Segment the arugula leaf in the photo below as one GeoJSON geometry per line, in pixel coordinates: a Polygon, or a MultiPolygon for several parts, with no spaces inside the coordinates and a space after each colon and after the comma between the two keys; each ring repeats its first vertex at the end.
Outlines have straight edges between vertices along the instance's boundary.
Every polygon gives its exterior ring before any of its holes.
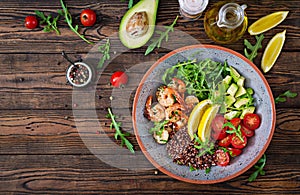
{"type": "Polygon", "coordinates": [[[253,61],[253,60],[257,55],[257,53],[258,49],[262,48],[262,47],[261,43],[264,38],[264,35],[262,34],[259,36],[255,36],[256,40],[257,41],[255,45],[253,45],[246,39],[244,39],[244,44],[246,48],[244,49],[244,53],[247,58],[251,61],[253,61]],[[252,51],[251,52],[249,55],[248,50],[252,51]]]}
{"type": "Polygon", "coordinates": [[[161,135],[165,125],[170,121],[167,120],[163,120],[165,121],[158,122],[154,122],[154,128],[153,126],[150,130],[150,133],[153,134],[154,132],[158,135],[161,135]]]}
{"type": "Polygon", "coordinates": [[[102,68],[105,61],[110,59],[110,53],[109,55],[110,49],[110,41],[108,38],[105,44],[98,47],[99,52],[103,54],[103,55],[98,64],[98,67],[96,68],[102,68]]]}
{"type": "Polygon", "coordinates": [[[281,94],[277,97],[275,99],[275,103],[285,102],[287,101],[286,97],[290,98],[294,98],[299,94],[290,91],[290,90],[287,91],[281,94]]]}
{"type": "Polygon", "coordinates": [[[116,131],[114,135],[114,137],[117,141],[120,136],[121,140],[121,146],[123,146],[125,144],[127,148],[128,148],[131,153],[135,153],[133,146],[130,142],[130,141],[125,137],[131,135],[128,133],[122,133],[121,129],[120,129],[122,124],[121,123],[116,121],[115,119],[116,117],[112,112],[110,108],[108,108],[108,113],[107,118],[110,118],[112,122],[110,125],[110,129],[113,129],[113,127],[116,131]]]}
{"type": "Polygon", "coordinates": [[[255,164],[254,168],[257,170],[253,172],[248,179],[249,182],[251,182],[255,180],[259,174],[261,175],[265,175],[265,171],[263,169],[266,163],[266,155],[264,154],[259,161],[255,164]]]}
{"type": "Polygon", "coordinates": [[[43,19],[40,22],[40,24],[46,24],[44,23],[48,24],[44,27],[44,32],[48,32],[55,31],[57,35],[60,35],[60,31],[59,31],[57,26],[57,22],[60,16],[60,14],[58,15],[54,18],[53,19],[51,15],[48,15],[47,18],[45,14],[44,16],[44,13],[37,10],[35,10],[35,14],[40,18],[43,19]]]}
{"type": "MultiPolygon", "coordinates": [[[[133,0],[128,0],[129,1],[128,4],[128,9],[130,9],[133,5],[134,1],[133,3],[133,0]]],[[[121,0],[121,2],[125,2],[126,0],[121,0]]]]}
{"type": "Polygon", "coordinates": [[[244,140],[242,136],[241,129],[241,125],[239,125],[236,129],[235,126],[230,122],[226,122],[228,123],[223,124],[222,128],[227,127],[228,127],[232,130],[227,130],[226,132],[230,134],[236,134],[239,139],[243,141],[241,142],[244,142],[244,140]]]}
{"type": "Polygon", "coordinates": [[[72,23],[72,17],[63,1],[64,0],[60,0],[61,5],[63,9],[63,14],[67,23],[71,30],[83,40],[90,44],[92,44],[94,43],[86,39],[84,35],[81,35],[78,31],[78,25],[77,25],[74,27],[72,23]]]}
{"type": "Polygon", "coordinates": [[[165,26],[166,30],[165,32],[157,30],[157,31],[155,32],[161,36],[157,39],[151,40],[152,43],[149,45],[145,53],[145,55],[147,55],[153,51],[156,47],[159,48],[160,48],[162,42],[165,38],[166,43],[168,40],[168,36],[170,35],[168,35],[170,31],[173,32],[174,30],[174,26],[176,23],[178,19],[178,15],[176,18],[170,26],[165,26]]]}

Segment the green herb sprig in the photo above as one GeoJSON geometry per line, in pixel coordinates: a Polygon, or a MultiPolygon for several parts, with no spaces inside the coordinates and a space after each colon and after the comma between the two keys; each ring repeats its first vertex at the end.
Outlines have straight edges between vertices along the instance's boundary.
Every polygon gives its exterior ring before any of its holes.
{"type": "Polygon", "coordinates": [[[244,142],[244,140],[242,136],[241,129],[241,125],[238,125],[237,129],[231,122],[226,122],[228,123],[223,124],[222,128],[227,127],[231,128],[230,129],[230,130],[225,131],[230,134],[236,134],[237,137],[244,142]]]}
{"type": "Polygon", "coordinates": [[[176,18],[170,26],[165,26],[166,30],[166,31],[162,32],[164,31],[157,30],[156,33],[160,35],[160,37],[156,39],[150,41],[152,42],[148,47],[145,53],[145,55],[147,55],[153,51],[156,47],[159,48],[160,48],[162,42],[164,39],[167,43],[169,36],[170,35],[168,35],[170,31],[173,32],[174,30],[174,26],[176,23],[178,19],[178,15],[176,18]]]}
{"type": "Polygon", "coordinates": [[[195,133],[194,135],[195,143],[200,144],[198,145],[194,145],[194,149],[195,148],[199,150],[199,154],[198,152],[197,156],[201,156],[207,153],[211,155],[214,154],[215,150],[214,143],[213,143],[208,140],[204,142],[203,143],[195,133]]]}
{"type": "Polygon", "coordinates": [[[287,91],[281,94],[277,97],[275,99],[275,103],[278,103],[285,102],[288,100],[285,98],[294,98],[299,94],[290,91],[290,90],[287,91]]]}
{"type": "MultiPolygon", "coordinates": [[[[128,9],[130,9],[133,5],[134,1],[133,3],[133,0],[128,0],[128,9]]],[[[125,2],[127,0],[121,0],[121,2],[125,2]]]]}
{"type": "Polygon", "coordinates": [[[161,135],[163,130],[164,130],[164,126],[170,121],[167,120],[163,120],[165,121],[158,122],[154,122],[154,128],[153,126],[150,130],[150,133],[153,134],[154,132],[158,135],[161,135]]]}
{"type": "Polygon", "coordinates": [[[128,148],[131,153],[135,153],[133,146],[130,142],[130,141],[125,137],[131,135],[128,133],[122,133],[121,128],[121,124],[120,122],[116,122],[115,118],[117,117],[112,113],[112,112],[110,108],[108,108],[108,113],[107,118],[110,118],[112,122],[111,121],[110,128],[111,129],[113,129],[113,127],[116,131],[114,135],[114,137],[117,141],[120,136],[121,142],[121,146],[123,146],[125,144],[127,148],[128,148]]]}
{"type": "Polygon", "coordinates": [[[105,44],[98,47],[98,51],[103,54],[103,55],[98,64],[97,68],[102,68],[104,64],[105,61],[110,59],[110,41],[108,38],[105,44]]]}
{"type": "Polygon", "coordinates": [[[90,44],[92,44],[94,43],[86,39],[84,35],[81,35],[78,31],[78,25],[73,26],[72,21],[72,17],[64,3],[63,0],[60,0],[61,5],[63,9],[63,14],[67,23],[71,30],[83,40],[90,44]]]}
{"type": "Polygon", "coordinates": [[[35,14],[40,18],[43,19],[40,22],[40,24],[47,24],[45,25],[43,30],[44,32],[48,32],[55,31],[57,35],[60,35],[60,31],[58,30],[57,23],[58,19],[59,21],[60,15],[59,13],[56,17],[53,18],[50,13],[47,17],[44,13],[37,10],[35,10],[35,14]]]}
{"type": "Polygon", "coordinates": [[[264,154],[259,161],[255,164],[254,168],[257,170],[253,172],[248,179],[249,182],[251,182],[255,180],[259,174],[261,175],[265,175],[265,171],[263,169],[266,163],[266,155],[264,154]]]}
{"type": "Polygon", "coordinates": [[[264,35],[262,34],[259,36],[255,36],[256,40],[256,44],[254,45],[253,45],[246,39],[244,39],[244,44],[246,48],[244,49],[244,53],[247,58],[251,61],[253,61],[253,60],[257,55],[257,53],[258,49],[262,48],[262,43],[261,45],[263,38],[264,40],[264,35]],[[248,50],[252,51],[251,52],[249,55],[248,50]]]}

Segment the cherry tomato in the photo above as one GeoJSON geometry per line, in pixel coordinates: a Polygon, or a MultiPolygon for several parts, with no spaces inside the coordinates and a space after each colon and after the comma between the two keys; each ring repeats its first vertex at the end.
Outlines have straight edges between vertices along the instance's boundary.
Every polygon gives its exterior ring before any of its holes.
{"type": "Polygon", "coordinates": [[[227,150],[228,150],[231,157],[235,157],[240,155],[242,152],[242,150],[241,149],[233,148],[229,148],[231,147],[227,148],[227,150]]]}
{"type": "Polygon", "coordinates": [[[229,128],[225,127],[223,129],[223,125],[227,122],[225,118],[221,115],[217,115],[212,122],[212,127],[213,131],[212,132],[212,136],[214,140],[220,140],[226,137],[227,135],[226,130],[229,128]]]}
{"type": "Polygon", "coordinates": [[[29,29],[33,29],[37,27],[38,25],[38,21],[36,17],[37,16],[27,16],[25,19],[25,27],[29,29]]]}
{"type": "Polygon", "coordinates": [[[119,87],[126,84],[128,81],[128,75],[124,72],[120,71],[116,71],[118,72],[113,73],[113,75],[112,75],[110,80],[111,84],[115,87],[119,87]]]}
{"type": "Polygon", "coordinates": [[[228,147],[231,143],[232,136],[230,135],[229,135],[224,138],[220,140],[218,144],[220,145],[218,146],[224,147],[228,147]]]}
{"type": "Polygon", "coordinates": [[[241,119],[239,118],[234,118],[229,121],[233,124],[233,125],[236,129],[237,128],[241,122],[241,119]]]}
{"type": "Polygon", "coordinates": [[[249,113],[245,114],[243,121],[243,123],[245,126],[246,127],[250,130],[254,130],[258,128],[259,127],[261,122],[260,117],[256,114],[252,113],[249,113]]]}
{"type": "Polygon", "coordinates": [[[233,135],[231,139],[231,145],[235,148],[240,149],[244,148],[247,144],[247,139],[245,135],[242,135],[243,140],[240,139],[237,135],[233,135]]]}
{"type": "Polygon", "coordinates": [[[85,26],[93,26],[95,24],[96,20],[96,14],[93,10],[89,9],[86,9],[82,11],[80,15],[80,19],[81,23],[85,26]]]}
{"type": "Polygon", "coordinates": [[[243,135],[247,136],[245,137],[250,137],[254,136],[254,131],[252,130],[250,130],[243,125],[241,125],[241,129],[240,129],[243,135]]]}
{"type": "Polygon", "coordinates": [[[224,152],[224,151],[220,149],[215,152],[216,156],[216,164],[220,166],[226,166],[228,165],[230,160],[230,156],[229,156],[228,152],[224,152]]]}

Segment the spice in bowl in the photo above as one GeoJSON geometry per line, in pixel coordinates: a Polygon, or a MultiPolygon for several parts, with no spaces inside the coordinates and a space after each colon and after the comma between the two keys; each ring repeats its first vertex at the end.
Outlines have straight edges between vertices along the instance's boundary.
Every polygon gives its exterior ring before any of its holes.
{"type": "Polygon", "coordinates": [[[72,64],[68,67],[67,74],[67,79],[70,84],[76,87],[83,87],[87,85],[91,82],[92,78],[92,69],[86,64],[82,62],[77,62],[73,64],[72,64]]]}

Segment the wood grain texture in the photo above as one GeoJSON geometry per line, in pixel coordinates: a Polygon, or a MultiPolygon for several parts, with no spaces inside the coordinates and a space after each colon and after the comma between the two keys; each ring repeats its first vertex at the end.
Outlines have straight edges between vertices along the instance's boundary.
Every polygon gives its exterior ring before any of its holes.
{"type": "MultiPolygon", "coordinates": [[[[103,155],[110,154],[110,142],[118,143],[113,138],[114,130],[109,129],[110,120],[105,117],[108,105],[119,116],[118,121],[122,122],[123,130],[132,133],[131,110],[136,88],[141,78],[150,66],[154,62],[172,49],[195,43],[214,44],[205,34],[203,26],[203,16],[196,22],[186,21],[181,16],[175,26],[175,33],[170,35],[170,41],[147,56],[143,56],[147,46],[129,51],[120,42],[117,35],[120,21],[127,9],[127,3],[119,0],[65,0],[75,24],[79,25],[80,32],[96,43],[109,37],[113,46],[119,47],[110,54],[115,58],[102,71],[100,79],[95,81],[95,86],[85,90],[75,90],[66,83],[65,73],[68,63],[60,54],[64,50],[72,60],[85,60],[95,50],[97,45],[89,45],[72,32],[64,21],[60,20],[58,25],[62,35],[42,32],[42,26],[32,30],[24,28],[24,17],[34,14],[35,9],[55,16],[61,7],[59,1],[10,0],[0,2],[0,114],[0,190],[2,194],[249,194],[299,194],[300,181],[300,105],[299,96],[276,105],[276,127],[273,138],[266,152],[267,160],[265,176],[259,176],[255,182],[247,182],[248,178],[254,169],[249,170],[240,176],[229,181],[212,185],[196,185],[178,181],[152,168],[141,171],[134,171],[118,169],[97,158],[84,141],[83,137],[97,137],[106,136],[110,138],[100,144],[105,150],[103,155]],[[127,71],[130,76],[129,82],[124,89],[116,89],[109,85],[110,75],[117,70],[127,71]],[[86,8],[90,8],[96,11],[98,18],[95,26],[86,28],[79,23],[80,12],[86,8]],[[193,41],[182,42],[181,38],[176,32],[182,32],[191,37],[193,41]],[[90,111],[94,111],[94,115],[87,115],[90,111]],[[98,131],[98,126],[102,131],[98,131]]],[[[275,97],[287,90],[300,93],[300,41],[300,0],[260,0],[238,1],[248,5],[246,10],[250,24],[259,18],[276,11],[289,11],[288,17],[279,25],[264,34],[265,38],[262,44],[264,49],[273,35],[287,29],[286,42],[276,64],[265,76],[275,97]]],[[[179,13],[178,0],[161,0],[157,17],[157,25],[170,25],[179,13]]],[[[224,46],[243,54],[243,38],[253,43],[255,38],[246,33],[240,41],[224,46]]],[[[263,49],[260,49],[254,62],[259,68],[263,49]]],[[[133,134],[129,137],[136,151],[140,150],[133,134]]],[[[96,53],[91,62],[96,66],[101,55],[96,53]]],[[[218,1],[210,0],[208,8],[218,1]]],[[[144,161],[141,166],[149,166],[149,161],[144,161]]],[[[96,141],[90,144],[98,145],[96,141]]]]}

